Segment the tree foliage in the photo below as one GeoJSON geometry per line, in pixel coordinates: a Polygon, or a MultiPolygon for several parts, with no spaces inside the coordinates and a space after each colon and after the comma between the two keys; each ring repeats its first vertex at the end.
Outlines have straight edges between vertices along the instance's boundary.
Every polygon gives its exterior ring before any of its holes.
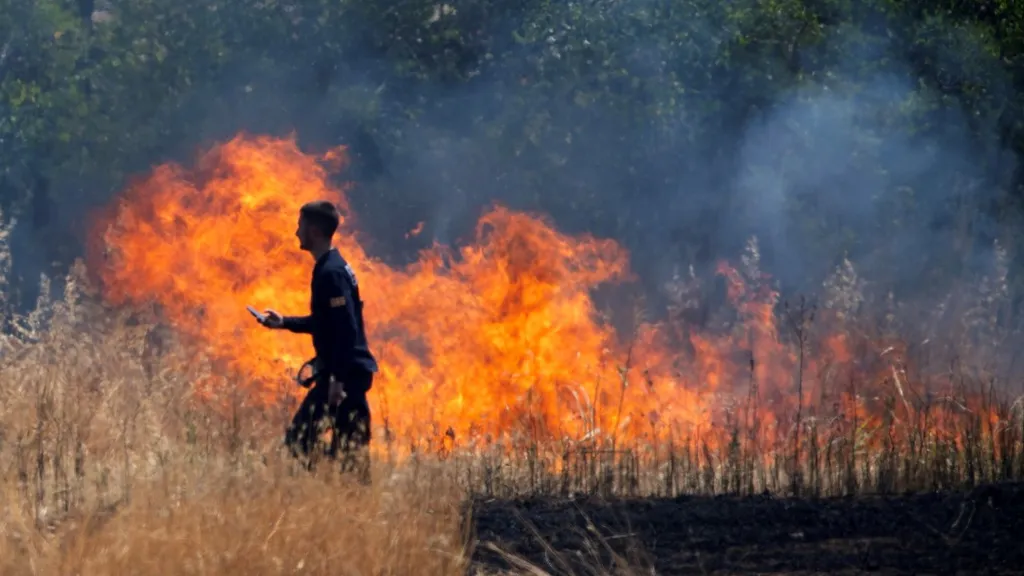
{"type": "MultiPolygon", "coordinates": [[[[351,175],[361,184],[353,202],[370,213],[388,214],[367,223],[384,254],[401,257],[404,231],[425,219],[442,241],[457,237],[489,201],[550,213],[566,229],[614,236],[632,249],[641,274],[737,251],[751,232],[765,235],[766,260],[788,270],[783,276],[797,286],[848,253],[869,261],[891,249],[920,255],[929,274],[954,275],[996,239],[1019,255],[1017,227],[1024,176],[1015,163],[1024,148],[1024,109],[1016,91],[1023,81],[1024,5],[1010,0],[740,0],[636,0],[632,1],[466,0],[447,3],[412,0],[0,0],[0,141],[3,207],[26,211],[38,229],[69,228],[64,244],[81,244],[72,226],[82,209],[105,202],[130,174],[241,130],[297,133],[313,145],[347,143],[357,161],[351,175]]],[[[897,276],[905,255],[877,266],[897,276]]]]}

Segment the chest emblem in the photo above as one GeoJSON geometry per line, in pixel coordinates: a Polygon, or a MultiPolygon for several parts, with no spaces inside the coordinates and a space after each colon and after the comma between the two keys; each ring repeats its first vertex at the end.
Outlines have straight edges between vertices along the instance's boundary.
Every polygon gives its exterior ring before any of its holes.
{"type": "Polygon", "coordinates": [[[344,307],[346,304],[346,300],[345,296],[340,296],[329,299],[329,304],[332,309],[333,308],[344,307]]]}

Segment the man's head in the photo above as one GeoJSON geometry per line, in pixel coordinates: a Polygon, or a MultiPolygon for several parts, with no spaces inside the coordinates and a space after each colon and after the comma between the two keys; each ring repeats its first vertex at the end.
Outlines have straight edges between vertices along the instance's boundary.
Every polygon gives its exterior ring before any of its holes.
{"type": "Polygon", "coordinates": [[[308,202],[301,207],[296,235],[300,242],[300,249],[313,252],[325,249],[330,246],[331,240],[339,225],[340,217],[337,208],[330,201],[320,201],[308,202]]]}

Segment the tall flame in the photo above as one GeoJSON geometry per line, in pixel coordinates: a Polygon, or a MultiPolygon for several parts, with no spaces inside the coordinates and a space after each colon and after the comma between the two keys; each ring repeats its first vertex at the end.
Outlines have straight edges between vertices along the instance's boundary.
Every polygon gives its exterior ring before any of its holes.
{"type": "MultiPolygon", "coordinates": [[[[629,279],[628,254],[613,241],[561,234],[541,218],[496,207],[480,218],[473,241],[459,249],[434,244],[412,265],[398,270],[368,256],[358,242],[343,189],[330,184],[328,174],[346,163],[343,149],[317,157],[301,152],[293,139],[239,136],[204,153],[193,170],[164,164],[128,188],[96,226],[96,238],[105,250],[90,263],[102,278],[106,298],[114,305],[158,304],[167,323],[204,345],[211,356],[245,379],[253,402],[271,402],[289,385],[288,374],[313,353],[307,336],[264,330],[247,315],[245,305],[274,308],[285,314],[307,313],[312,262],[293,236],[300,204],[324,198],[337,203],[344,219],[335,243],[355,269],[361,284],[371,346],[382,367],[371,394],[371,407],[396,437],[412,439],[451,435],[463,441],[504,439],[516,435],[563,440],[598,434],[613,438],[675,440],[706,429],[741,396],[756,388],[763,426],[781,426],[781,420],[802,406],[825,401],[820,375],[827,368],[851,370],[851,353],[845,336],[831,335],[813,364],[780,339],[774,311],[776,294],[724,264],[719,269],[742,321],[730,335],[690,334],[690,356],[675,352],[665,325],[643,324],[627,339],[599,320],[590,292],[601,284],[629,279]]],[[[855,393],[843,391],[831,399],[845,411],[871,417],[855,393]]]]}

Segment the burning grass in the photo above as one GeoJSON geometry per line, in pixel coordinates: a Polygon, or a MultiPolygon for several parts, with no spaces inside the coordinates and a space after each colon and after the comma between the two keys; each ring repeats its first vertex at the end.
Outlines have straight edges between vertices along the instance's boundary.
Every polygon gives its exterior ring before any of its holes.
{"type": "MultiPolygon", "coordinates": [[[[506,498],[529,494],[629,496],[771,491],[821,495],[966,487],[989,481],[1024,478],[1021,416],[1007,385],[980,382],[966,368],[946,374],[946,394],[919,395],[910,352],[880,364],[891,374],[884,412],[842,412],[841,407],[801,402],[790,427],[778,432],[779,415],[759,406],[756,385],[729,413],[735,418],[698,434],[657,444],[599,434],[556,442],[519,437],[515,446],[461,447],[457,438],[432,433],[444,422],[421,423],[428,441],[400,448],[401,439],[380,437],[372,487],[361,487],[324,471],[313,478],[279,456],[280,433],[291,408],[284,396],[278,405],[250,402],[246,387],[230,388],[224,378],[216,395],[195,395],[194,383],[219,378],[217,360],[204,359],[200,348],[161,331],[152,317],[106,307],[94,296],[80,266],[67,279],[64,299],[42,300],[29,316],[6,318],[0,377],[0,486],[7,504],[0,530],[0,571],[4,574],[292,574],[452,574],[469,572],[474,541],[465,505],[474,496],[506,498]],[[768,414],[777,427],[768,434],[758,413],[768,414]]],[[[639,573],[639,560],[595,552],[595,573],[639,573]]],[[[757,383],[758,367],[752,363],[746,381],[757,383]]],[[[862,362],[874,366],[893,349],[862,362]]],[[[507,561],[529,572],[533,568],[513,558],[507,561]]],[[[805,378],[797,364],[793,387],[805,378]]],[[[623,376],[618,389],[637,385],[623,376]]]]}
{"type": "MultiPolygon", "coordinates": [[[[41,299],[32,314],[17,316],[5,301],[0,368],[0,487],[8,504],[0,534],[0,569],[4,574],[249,573],[454,574],[470,570],[474,538],[465,505],[474,498],[590,494],[631,497],[773,492],[815,496],[962,488],[993,481],[1024,478],[1024,422],[1012,358],[1019,331],[1008,329],[1004,255],[997,247],[993,272],[924,315],[888,300],[872,301],[848,262],[825,283],[820,303],[779,304],[752,242],[738,266],[719,266],[730,306],[699,324],[689,320],[707,291],[693,274],[670,284],[671,317],[658,323],[635,319],[627,337],[599,318],[591,289],[628,276],[628,255],[611,241],[561,235],[543,219],[498,208],[484,215],[470,244],[459,250],[434,245],[413,266],[398,270],[366,256],[347,224],[338,241],[365,284],[370,340],[383,365],[373,389],[375,480],[370,489],[324,471],[311,478],[280,455],[281,433],[296,401],[283,373],[306,359],[309,341],[254,327],[243,306],[281,305],[290,314],[305,307],[308,264],[290,245],[295,205],[319,197],[345,198],[326,178],[326,170],[289,141],[239,138],[204,155],[195,171],[165,165],[137,183],[98,221],[89,263],[71,270],[61,300],[41,299]]],[[[595,573],[627,573],[643,562],[595,552],[595,573]]],[[[5,280],[11,258],[0,245],[0,274],[5,280]]],[[[336,165],[344,155],[334,151],[325,158],[336,165]]]]}

